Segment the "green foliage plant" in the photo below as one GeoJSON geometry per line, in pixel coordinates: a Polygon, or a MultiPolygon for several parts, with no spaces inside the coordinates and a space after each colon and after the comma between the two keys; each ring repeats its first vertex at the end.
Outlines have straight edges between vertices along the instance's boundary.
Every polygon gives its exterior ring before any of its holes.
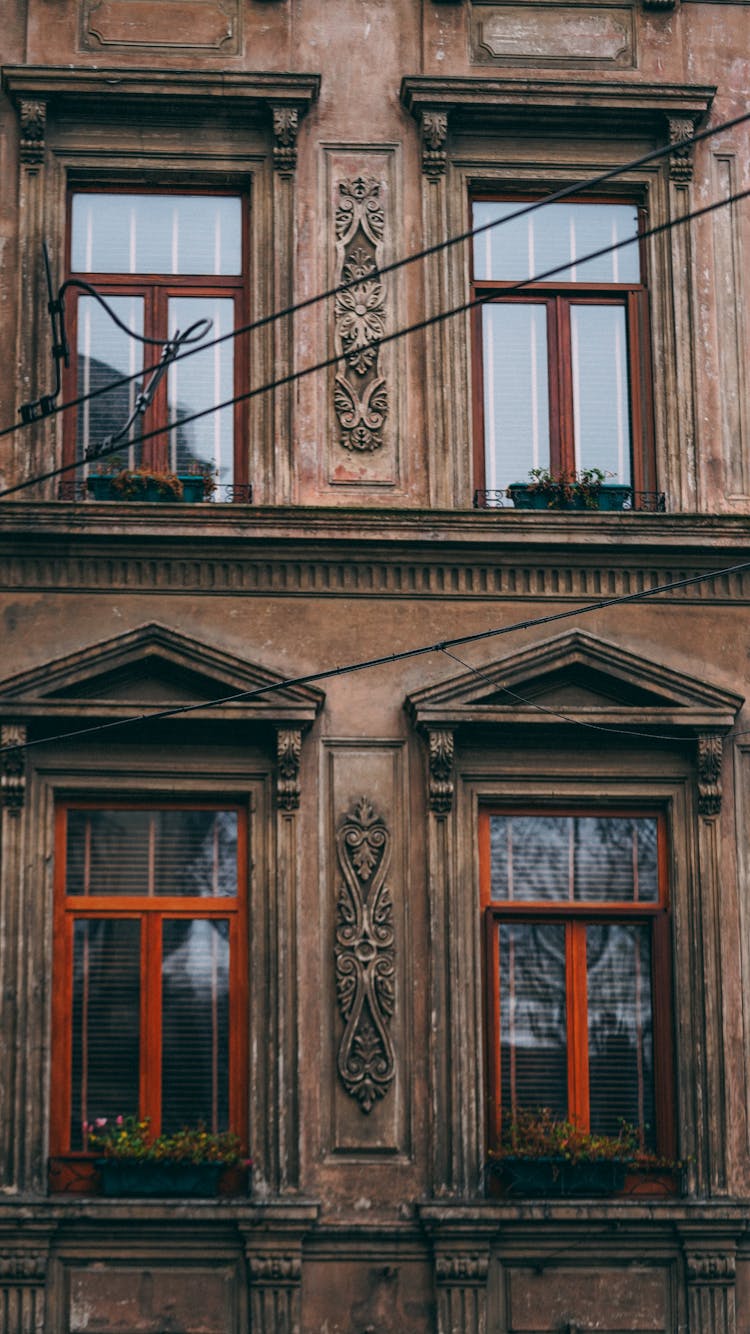
{"type": "Polygon", "coordinates": [[[565,470],[558,472],[553,472],[547,468],[538,467],[530,470],[529,476],[530,480],[526,483],[517,483],[507,489],[506,494],[511,499],[515,487],[524,486],[530,491],[547,495],[549,508],[563,507],[578,498],[582,500],[586,508],[598,508],[600,491],[607,478],[615,476],[613,472],[606,472],[599,468],[593,467],[577,470],[565,470]]]}
{"type": "Polygon", "coordinates": [[[553,1159],[570,1163],[607,1162],[625,1163],[632,1172],[655,1170],[676,1171],[682,1164],[663,1157],[645,1148],[638,1128],[622,1119],[618,1135],[612,1136],[584,1132],[570,1121],[555,1117],[549,1107],[532,1110],[517,1108],[502,1114],[499,1147],[488,1154],[491,1160],[510,1158],[529,1160],[553,1159]]]}
{"type": "Polygon", "coordinates": [[[201,1121],[195,1127],[185,1127],[171,1135],[151,1136],[149,1118],[140,1119],[132,1115],[120,1115],[115,1118],[96,1118],[92,1123],[84,1122],[84,1135],[89,1148],[99,1152],[106,1159],[134,1163],[162,1163],[219,1164],[225,1167],[240,1165],[247,1167],[251,1165],[251,1160],[243,1158],[239,1137],[232,1132],[209,1132],[201,1121]]]}

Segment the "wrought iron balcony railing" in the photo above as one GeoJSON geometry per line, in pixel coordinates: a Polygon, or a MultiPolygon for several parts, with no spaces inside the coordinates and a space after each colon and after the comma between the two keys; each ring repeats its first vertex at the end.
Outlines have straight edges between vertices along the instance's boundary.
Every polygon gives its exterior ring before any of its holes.
{"type": "MultiPolygon", "coordinates": [[[[666,512],[666,498],[664,492],[640,491],[630,489],[622,504],[616,507],[606,506],[608,512],[666,512]]],[[[504,489],[498,490],[485,490],[479,489],[474,492],[473,507],[479,509],[515,509],[513,500],[504,489]]],[[[600,507],[593,498],[585,503],[574,505],[558,503],[558,498],[553,495],[546,502],[533,507],[543,511],[588,513],[601,512],[605,509],[604,504],[600,507]]],[[[525,506],[520,508],[528,509],[532,507],[525,506]]]]}

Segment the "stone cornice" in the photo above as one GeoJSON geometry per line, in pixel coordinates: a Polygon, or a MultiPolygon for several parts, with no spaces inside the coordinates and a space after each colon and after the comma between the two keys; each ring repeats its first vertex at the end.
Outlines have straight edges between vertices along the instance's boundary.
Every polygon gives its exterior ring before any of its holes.
{"type": "Polygon", "coordinates": [[[400,95],[402,103],[411,114],[420,115],[428,111],[443,110],[458,116],[480,116],[518,121],[519,117],[530,120],[543,118],[548,125],[550,118],[591,118],[593,112],[600,124],[602,117],[656,122],[662,129],[665,117],[686,116],[696,122],[708,112],[716,91],[715,86],[654,84],[625,80],[608,80],[525,79],[477,76],[439,77],[441,76],[407,76],[402,80],[400,95]]]}
{"type": "Polygon", "coordinates": [[[256,104],[292,105],[302,112],[317,99],[321,76],[313,73],[253,73],[213,70],[165,70],[92,66],[24,66],[4,66],[2,73],[3,86],[13,100],[33,98],[53,102],[67,102],[80,111],[82,105],[94,99],[99,113],[108,105],[146,101],[166,104],[215,105],[247,107],[256,104]]]}

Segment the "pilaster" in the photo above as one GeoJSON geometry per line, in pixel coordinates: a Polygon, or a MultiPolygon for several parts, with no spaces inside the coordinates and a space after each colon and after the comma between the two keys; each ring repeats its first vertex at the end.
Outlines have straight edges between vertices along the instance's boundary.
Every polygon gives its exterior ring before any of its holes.
{"type": "Polygon", "coordinates": [[[47,1250],[41,1248],[35,1243],[33,1247],[10,1247],[0,1241],[0,1329],[5,1334],[43,1334],[45,1313],[45,1287],[48,1258],[47,1250]]]}
{"type": "Polygon", "coordinates": [[[735,1287],[736,1267],[735,1241],[733,1237],[710,1235],[683,1235],[687,1297],[689,1334],[737,1334],[735,1287]]]}
{"type": "Polygon", "coordinates": [[[698,737],[697,799],[698,815],[699,929],[697,935],[701,955],[695,977],[702,978],[703,996],[702,1019],[703,1026],[702,1043],[705,1064],[704,1091],[704,1106],[699,1109],[698,1144],[704,1146],[696,1165],[701,1187],[713,1195],[724,1195],[727,1189],[727,1173],[725,1157],[726,1131],[726,1092],[724,1046],[722,927],[720,871],[720,836],[722,737],[719,732],[706,732],[698,737]]]}
{"type": "MultiPolygon", "coordinates": [[[[18,325],[18,401],[30,402],[46,391],[52,368],[48,357],[50,346],[46,316],[47,303],[42,248],[45,235],[46,138],[47,100],[40,96],[19,98],[17,104],[19,123],[19,190],[18,211],[22,224],[19,228],[19,280],[18,309],[24,313],[18,325]]],[[[42,471],[44,442],[48,431],[43,423],[31,427],[11,438],[10,447],[15,453],[11,474],[19,480],[42,471]]]]}
{"type": "Polygon", "coordinates": [[[0,990],[2,1017],[0,1025],[0,1067],[2,1071],[0,1082],[0,1181],[9,1186],[18,1185],[19,1125],[24,1123],[23,1109],[17,1105],[20,1074],[17,1045],[22,1028],[18,1017],[23,998],[20,973],[19,925],[23,895],[23,840],[25,821],[26,760],[24,751],[11,748],[26,743],[26,726],[11,722],[0,727],[0,942],[0,990]]]}
{"type": "Polygon", "coordinates": [[[490,1262],[490,1241],[496,1230],[496,1223],[483,1215],[481,1207],[426,1204],[419,1207],[420,1220],[432,1243],[437,1309],[437,1334],[488,1334],[488,1297],[487,1290],[490,1262]]]}

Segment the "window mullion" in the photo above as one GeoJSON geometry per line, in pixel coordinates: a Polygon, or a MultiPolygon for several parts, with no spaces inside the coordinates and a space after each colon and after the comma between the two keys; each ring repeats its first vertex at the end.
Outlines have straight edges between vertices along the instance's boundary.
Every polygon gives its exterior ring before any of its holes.
{"type": "Polygon", "coordinates": [[[570,302],[568,298],[558,295],[554,300],[555,309],[556,343],[557,352],[555,372],[558,379],[559,411],[559,437],[558,441],[559,459],[557,466],[561,472],[573,472],[576,468],[573,371],[572,358],[570,318],[570,302]]]}
{"type": "Polygon", "coordinates": [[[142,981],[141,1024],[141,1080],[140,1117],[149,1116],[152,1134],[159,1135],[161,1128],[161,1031],[162,914],[155,912],[143,913],[141,920],[143,936],[141,977],[142,981]]]}
{"type": "Polygon", "coordinates": [[[568,1099],[569,1117],[581,1131],[588,1133],[590,1129],[587,990],[586,923],[568,923],[566,930],[566,988],[568,1051],[568,1099]]]}

